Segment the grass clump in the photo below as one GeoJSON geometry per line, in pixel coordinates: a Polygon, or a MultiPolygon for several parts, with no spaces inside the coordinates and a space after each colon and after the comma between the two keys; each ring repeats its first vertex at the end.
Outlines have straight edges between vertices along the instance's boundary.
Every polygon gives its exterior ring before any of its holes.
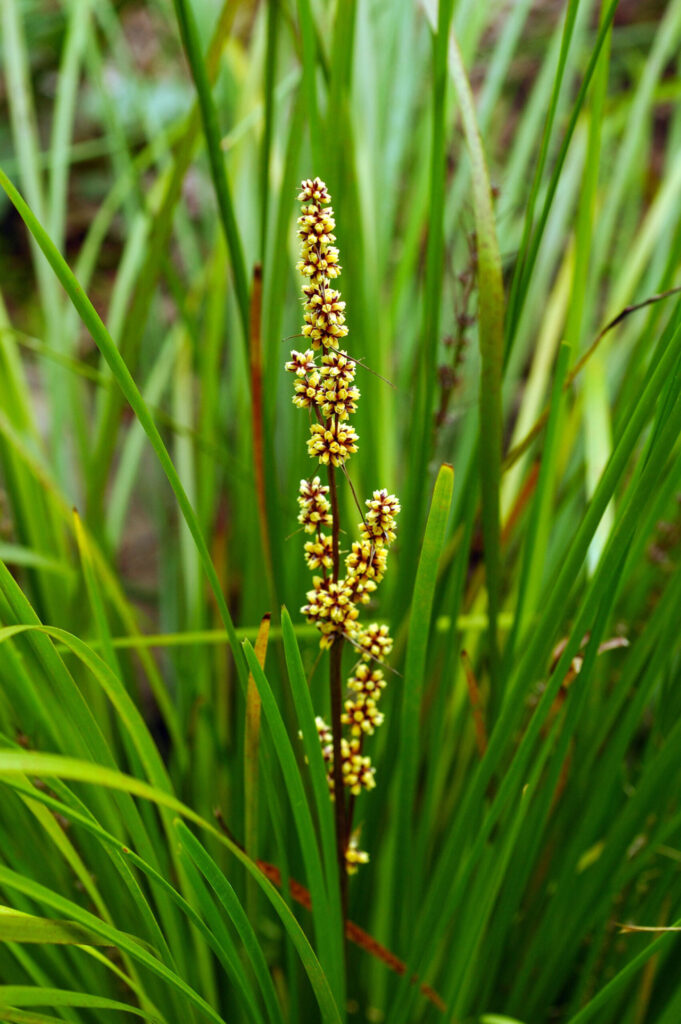
{"type": "Polygon", "coordinates": [[[681,355],[678,61],[681,4],[623,5],[441,2],[436,8],[379,3],[211,5],[201,0],[118,5],[62,2],[46,13],[20,0],[3,0],[1,44],[0,437],[0,1018],[10,1021],[338,1021],[676,1024],[681,1010],[678,964],[681,885],[679,638],[681,355]],[[302,332],[282,374],[282,338],[299,319],[296,252],[304,279],[302,332]],[[343,295],[339,273],[333,193],[343,254],[343,295]]]}

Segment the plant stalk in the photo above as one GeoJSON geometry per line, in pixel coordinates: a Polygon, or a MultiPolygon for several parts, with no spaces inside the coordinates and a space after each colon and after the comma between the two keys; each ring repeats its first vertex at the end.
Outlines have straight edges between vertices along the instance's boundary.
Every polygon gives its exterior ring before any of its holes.
{"type": "MultiPolygon", "coordinates": [[[[346,810],[343,783],[341,747],[342,723],[342,660],[343,638],[336,635],[330,651],[330,670],[331,724],[333,739],[333,780],[334,778],[336,840],[343,919],[347,919],[347,875],[345,854],[347,842],[346,810]]],[[[340,528],[335,468],[330,464],[328,468],[329,490],[333,516],[332,537],[333,580],[338,583],[339,573],[339,550],[340,528]]]]}

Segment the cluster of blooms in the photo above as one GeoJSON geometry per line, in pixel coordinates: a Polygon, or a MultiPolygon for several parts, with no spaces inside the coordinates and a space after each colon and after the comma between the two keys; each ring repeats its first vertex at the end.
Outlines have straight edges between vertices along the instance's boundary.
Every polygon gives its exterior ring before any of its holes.
{"type": "MultiPolygon", "coordinates": [[[[350,678],[340,725],[349,733],[340,740],[343,782],[353,797],[375,786],[374,768],[363,750],[364,741],[384,720],[377,704],[386,683],[380,667],[393,646],[386,625],[360,625],[358,606],[368,603],[386,571],[388,549],[396,537],[395,524],[400,508],[397,498],[384,489],[376,490],[366,502],[367,511],[359,525],[359,538],[345,555],[343,577],[338,573],[338,524],[334,524],[329,488],[317,476],[300,482],[298,521],[306,533],[313,535],[303,544],[306,563],[315,575],[302,611],[321,633],[320,646],[329,649],[337,639],[347,639],[358,652],[359,660],[350,678]]],[[[342,273],[334,237],[335,221],[327,187],[319,178],[303,180],[298,199],[303,205],[297,226],[302,248],[298,268],[306,280],[303,289],[304,321],[301,332],[310,348],[292,352],[285,369],[295,375],[293,404],[309,411],[311,419],[308,454],[332,473],[343,466],[357,450],[358,437],[348,418],[356,412],[360,393],[355,383],[356,363],[338,344],[349,334],[340,292],[330,284],[342,273]]],[[[320,717],[316,721],[332,796],[335,800],[333,732],[320,717]]],[[[354,836],[347,845],[346,864],[349,874],[368,861],[368,855],[358,849],[354,836]]]]}
{"type": "MultiPolygon", "coordinates": [[[[341,756],[343,781],[353,795],[359,795],[363,788],[369,790],[375,787],[375,770],[372,766],[370,758],[362,755],[360,741],[354,737],[349,741],[343,737],[341,741],[341,756]]],[[[334,789],[333,770],[334,760],[332,731],[326,722],[319,716],[315,720],[325,763],[327,767],[327,774],[332,797],[335,798],[334,789]]]]}
{"type": "Polygon", "coordinates": [[[307,602],[302,609],[309,622],[315,625],[321,633],[321,647],[330,647],[338,635],[347,639],[368,659],[384,660],[393,645],[386,625],[373,624],[363,628],[357,621],[359,614],[357,605],[369,603],[371,594],[383,578],[386,569],[388,546],[395,539],[395,517],[400,509],[397,499],[383,490],[374,491],[373,498],[366,501],[369,512],[359,527],[361,539],[354,542],[345,559],[345,576],[335,579],[332,574],[333,561],[332,536],[321,529],[322,524],[333,525],[327,495],[329,489],[317,478],[301,481],[299,503],[301,509],[299,520],[307,532],[315,532],[315,539],[304,544],[306,562],[312,571],[321,570],[321,575],[313,576],[313,588],[307,592],[307,602]]]}

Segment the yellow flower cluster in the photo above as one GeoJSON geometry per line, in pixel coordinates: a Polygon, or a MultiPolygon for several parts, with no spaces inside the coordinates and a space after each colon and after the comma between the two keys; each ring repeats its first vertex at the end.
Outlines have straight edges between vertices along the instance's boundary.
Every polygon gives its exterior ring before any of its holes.
{"type": "Polygon", "coordinates": [[[333,550],[332,537],[327,534],[318,533],[316,540],[307,542],[304,544],[305,558],[308,566],[312,571],[320,569],[330,570],[333,565],[333,550]]]}
{"type": "MultiPolygon", "coordinates": [[[[341,755],[343,784],[354,795],[358,795],[363,789],[370,790],[375,787],[375,770],[372,766],[370,758],[362,754],[361,741],[354,737],[348,741],[344,736],[341,740],[341,755]]],[[[327,724],[321,717],[316,717],[316,724],[324,759],[327,769],[327,778],[332,798],[335,798],[334,789],[333,767],[334,763],[333,746],[333,738],[331,730],[327,724]]]]}
{"type": "Polygon", "coordinates": [[[393,641],[389,634],[388,627],[383,624],[373,623],[357,633],[356,640],[363,653],[363,658],[367,661],[374,659],[381,661],[385,660],[392,649],[393,641]]]}
{"type": "Polygon", "coordinates": [[[298,234],[302,241],[301,254],[298,269],[309,281],[303,288],[304,321],[301,334],[312,347],[302,352],[293,350],[285,368],[296,375],[293,399],[295,406],[310,409],[316,420],[311,426],[308,453],[321,464],[341,467],[357,450],[357,433],[347,422],[347,417],[355,412],[360,393],[354,382],[357,365],[346,352],[338,349],[339,341],[348,335],[348,328],[345,322],[345,304],[339,292],[329,283],[341,273],[334,234],[335,222],[328,192],[324,183],[317,178],[302,182],[299,198],[304,203],[298,223],[298,234]],[[316,363],[316,353],[322,350],[321,364],[316,363]]]}
{"type": "MultiPolygon", "coordinates": [[[[324,210],[322,204],[329,204],[329,198],[316,200],[302,207],[301,215],[298,220],[299,236],[302,240],[301,257],[296,267],[304,276],[310,279],[311,285],[307,294],[308,303],[312,303],[312,296],[320,295],[322,305],[326,301],[324,292],[329,280],[339,276],[342,269],[338,261],[339,255],[337,247],[333,243],[336,237],[333,233],[335,223],[332,207],[324,210]]],[[[301,192],[299,198],[305,194],[301,192]]]]}
{"type": "Polygon", "coordinates": [[[314,576],[313,581],[313,589],[307,592],[308,603],[301,608],[310,623],[314,624],[322,634],[321,647],[329,647],[333,644],[334,634],[353,635],[356,629],[354,624],[359,614],[353,602],[353,591],[344,578],[337,581],[325,576],[314,576]]]}
{"type": "MultiPolygon", "coordinates": [[[[302,328],[302,335],[309,339],[314,350],[337,348],[339,339],[344,338],[348,333],[344,315],[345,303],[341,298],[340,292],[329,287],[321,290],[318,282],[314,284],[304,286],[303,293],[305,298],[304,307],[304,324],[302,328]]],[[[336,267],[337,273],[340,273],[340,267],[336,267]]]]}
{"type": "Polygon", "coordinates": [[[357,435],[352,426],[339,422],[335,418],[326,424],[312,424],[311,429],[311,435],[307,443],[309,456],[318,458],[320,463],[327,465],[331,464],[335,467],[339,467],[345,463],[349,455],[357,451],[357,435]]]}
{"type": "MultiPolygon", "coordinates": [[[[304,351],[293,350],[285,369],[294,375],[293,403],[299,408],[308,409],[311,420],[307,447],[309,456],[328,468],[330,486],[322,485],[319,476],[301,481],[298,500],[300,525],[309,536],[304,545],[305,562],[315,575],[302,612],[321,634],[320,647],[329,648],[337,641],[347,640],[358,653],[337,726],[347,734],[335,739],[340,752],[342,785],[354,797],[375,787],[375,771],[363,748],[365,738],[372,735],[385,719],[378,704],[386,682],[380,667],[393,647],[387,626],[377,623],[361,626],[357,607],[368,603],[386,571],[388,550],[396,538],[396,517],[400,511],[399,500],[385,489],[375,490],[359,525],[359,537],[344,554],[344,576],[340,577],[339,524],[333,520],[337,512],[335,474],[358,449],[358,437],[348,418],[356,412],[360,393],[355,381],[357,361],[338,345],[348,334],[344,301],[333,283],[341,272],[335,233],[336,224],[327,187],[319,178],[303,180],[298,197],[303,206],[297,223],[302,252],[297,266],[304,278],[302,335],[307,346],[304,351]]],[[[334,732],[322,718],[315,719],[331,794],[334,799],[334,732]]],[[[358,848],[354,834],[346,844],[346,868],[350,874],[370,858],[358,848]]]]}
{"type": "Polygon", "coordinates": [[[365,501],[369,510],[361,528],[363,539],[371,540],[377,546],[388,546],[395,540],[395,516],[402,510],[398,500],[394,495],[389,494],[386,489],[373,491],[373,498],[365,501]]]}
{"type": "Polygon", "coordinates": [[[331,506],[326,496],[329,491],[329,487],[321,484],[320,478],[316,476],[311,480],[301,480],[298,502],[300,508],[299,521],[307,533],[312,533],[318,531],[324,526],[332,526],[331,506]]]}
{"type": "Polygon", "coordinates": [[[345,702],[345,709],[342,719],[343,725],[348,725],[353,736],[359,737],[363,734],[372,735],[376,729],[383,723],[384,716],[378,709],[378,701],[386,685],[383,673],[380,669],[371,669],[363,660],[356,668],[354,673],[348,680],[349,698],[345,702]]]}
{"type": "Polygon", "coordinates": [[[385,660],[393,645],[386,626],[373,623],[364,629],[357,624],[358,613],[356,605],[368,603],[371,595],[381,581],[386,570],[388,550],[396,535],[395,517],[401,509],[396,497],[383,490],[375,491],[372,499],[367,500],[368,514],[359,526],[362,539],[353,543],[345,559],[345,576],[337,581],[327,577],[333,565],[332,538],[320,528],[333,523],[327,496],[328,487],[321,485],[319,477],[301,482],[299,501],[301,509],[299,520],[307,532],[316,534],[316,538],[304,545],[306,561],[312,571],[322,570],[322,575],[313,577],[313,587],[307,594],[307,602],[301,609],[310,623],[315,624],[322,634],[321,647],[330,647],[338,634],[350,640],[366,660],[385,660]]]}

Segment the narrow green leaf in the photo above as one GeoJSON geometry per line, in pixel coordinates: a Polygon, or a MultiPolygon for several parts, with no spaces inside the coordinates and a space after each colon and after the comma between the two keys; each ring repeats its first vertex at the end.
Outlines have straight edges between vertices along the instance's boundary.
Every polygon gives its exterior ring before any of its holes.
{"type": "Polygon", "coordinates": [[[431,625],[431,617],[439,560],[443,549],[453,490],[454,472],[451,466],[444,464],[440,468],[435,484],[415,581],[410,619],[403,686],[397,778],[395,791],[398,797],[396,831],[399,854],[396,878],[396,905],[403,908],[403,924],[411,920],[409,910],[418,895],[413,876],[413,820],[419,753],[419,729],[422,699],[424,691],[431,625]]]}
{"type": "Polygon", "coordinates": [[[221,148],[221,135],[217,110],[212,94],[209,75],[202,51],[194,14],[191,4],[185,0],[173,0],[184,48],[196,87],[208,156],[221,219],[230,253],[235,282],[235,288],[246,352],[249,329],[249,290],[242,246],[234,211],[225,165],[224,155],[221,148]]]}
{"type": "Polygon", "coordinates": [[[223,873],[201,844],[182,821],[176,821],[176,828],[185,847],[200,872],[213,890],[230,918],[240,937],[250,961],[272,1024],[283,1024],[282,1013],[266,960],[252,925],[245,913],[234,890],[223,873]]]}
{"type": "Polygon", "coordinates": [[[0,907],[0,941],[9,942],[78,945],[106,945],[106,940],[82,926],[73,922],[48,919],[13,910],[8,907],[0,907]]]}
{"type": "MultiPolygon", "coordinates": [[[[152,1013],[147,1007],[143,1010],[118,1001],[99,996],[51,988],[9,985],[0,986],[0,1007],[25,1007],[45,1005],[50,1008],[63,1007],[77,1007],[87,1009],[114,1010],[142,1017],[151,1024],[164,1024],[165,1019],[157,1013],[152,1013]]],[[[0,1020],[3,1012],[0,1008],[0,1020]]]]}
{"type": "Polygon", "coordinates": [[[501,702],[498,656],[497,621],[500,603],[501,570],[500,514],[499,505],[503,419],[501,385],[504,341],[504,298],[500,252],[497,237],[490,182],[471,89],[455,35],[450,31],[448,59],[459,100],[465,137],[471,163],[476,232],[478,279],[478,331],[481,361],[479,406],[480,438],[479,456],[482,499],[482,519],[488,599],[490,658],[492,685],[490,707],[493,715],[501,702]]]}
{"type": "MultiPolygon", "coordinates": [[[[325,1021],[331,1024],[343,1024],[324,972],[300,926],[282,898],[262,872],[235,843],[194,811],[169,794],[131,776],[88,762],[58,755],[0,749],[0,777],[32,776],[70,779],[127,793],[153,802],[172,811],[197,825],[230,850],[256,880],[278,914],[298,953],[310,981],[325,1021]]],[[[0,866],[0,883],[40,896],[47,904],[70,914],[75,920],[88,926],[94,931],[112,938],[109,928],[88,912],[33,882],[0,866]]],[[[151,957],[153,970],[202,1008],[204,1001],[196,1002],[196,993],[189,992],[187,984],[151,957]]],[[[137,944],[131,949],[126,938],[120,939],[121,933],[111,942],[139,960],[137,944]]],[[[259,672],[254,672],[257,681],[260,670],[251,647],[249,662],[256,665],[259,672]]],[[[150,966],[146,958],[140,961],[150,966]]],[[[222,1021],[212,1014],[211,1019],[222,1021]]]]}
{"type": "MultiPolygon", "coordinates": [[[[261,708],[261,701],[252,673],[249,673],[246,699],[244,745],[244,839],[246,852],[255,860],[258,855],[258,825],[259,803],[258,778],[261,708]]],[[[262,618],[255,644],[255,652],[259,665],[264,669],[268,642],[271,617],[269,613],[262,618]]],[[[251,919],[256,920],[256,890],[250,877],[248,883],[247,902],[251,919]]]]}
{"type": "Polygon", "coordinates": [[[321,865],[318,842],[300,773],[285,725],[270,686],[250,643],[246,639],[244,647],[246,658],[258,688],[264,713],[287,789],[300,844],[312,901],[312,910],[321,963],[329,974],[333,976],[333,965],[336,954],[336,944],[331,937],[328,925],[329,921],[328,896],[321,865]]]}

